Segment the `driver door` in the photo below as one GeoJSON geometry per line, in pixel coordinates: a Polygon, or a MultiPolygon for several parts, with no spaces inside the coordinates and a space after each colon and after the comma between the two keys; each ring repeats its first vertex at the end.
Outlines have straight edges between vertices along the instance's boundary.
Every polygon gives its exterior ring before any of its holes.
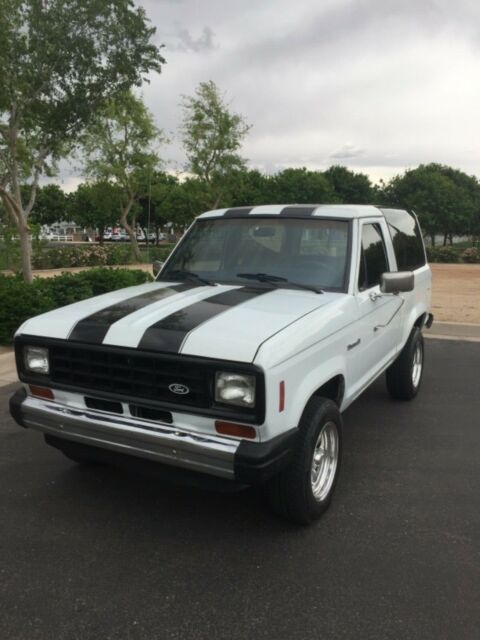
{"type": "Polygon", "coordinates": [[[395,270],[393,256],[389,256],[384,237],[389,232],[383,219],[375,218],[360,221],[360,251],[355,288],[355,294],[358,314],[356,339],[349,347],[351,351],[348,364],[352,383],[352,391],[356,394],[373,380],[395,356],[399,342],[400,331],[402,298],[392,295],[382,296],[380,290],[381,277],[382,273],[395,270]]]}

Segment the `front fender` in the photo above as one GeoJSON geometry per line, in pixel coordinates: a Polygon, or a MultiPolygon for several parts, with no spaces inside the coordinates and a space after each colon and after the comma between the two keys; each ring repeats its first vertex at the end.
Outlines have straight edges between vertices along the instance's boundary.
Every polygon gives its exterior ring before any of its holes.
{"type": "Polygon", "coordinates": [[[266,440],[274,437],[279,433],[298,426],[304,410],[308,402],[318,389],[335,377],[339,375],[346,379],[346,360],[337,353],[323,360],[323,355],[316,351],[294,363],[290,363],[288,369],[279,366],[275,371],[270,371],[267,377],[267,410],[266,421],[263,427],[262,440],[266,440]],[[284,409],[281,411],[280,398],[280,383],[284,381],[284,409]],[[308,375],[304,374],[308,371],[308,375]]]}

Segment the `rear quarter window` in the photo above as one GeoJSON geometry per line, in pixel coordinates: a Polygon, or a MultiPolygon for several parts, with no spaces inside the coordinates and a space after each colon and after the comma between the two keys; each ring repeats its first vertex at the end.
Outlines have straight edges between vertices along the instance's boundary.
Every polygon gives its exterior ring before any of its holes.
{"type": "Polygon", "coordinates": [[[404,210],[396,209],[381,209],[386,219],[392,241],[397,263],[397,267],[399,271],[408,271],[418,269],[426,264],[426,258],[423,240],[420,228],[416,217],[412,214],[404,210]]]}

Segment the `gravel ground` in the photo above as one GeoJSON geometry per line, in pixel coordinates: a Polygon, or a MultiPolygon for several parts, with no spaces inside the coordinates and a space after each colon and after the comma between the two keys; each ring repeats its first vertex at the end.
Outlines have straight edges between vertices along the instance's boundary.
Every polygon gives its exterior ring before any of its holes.
{"type": "Polygon", "coordinates": [[[480,264],[432,264],[433,283],[432,308],[436,320],[444,322],[475,324],[480,324],[480,264]]]}

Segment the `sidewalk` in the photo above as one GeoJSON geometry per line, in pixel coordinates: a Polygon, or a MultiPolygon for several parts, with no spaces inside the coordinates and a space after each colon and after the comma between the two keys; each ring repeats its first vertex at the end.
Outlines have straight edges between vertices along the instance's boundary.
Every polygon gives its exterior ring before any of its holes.
{"type": "Polygon", "coordinates": [[[16,372],[14,355],[12,350],[4,347],[0,347],[0,387],[19,381],[16,372]]]}
{"type": "MultiPolygon", "coordinates": [[[[480,342],[480,324],[467,324],[440,322],[434,322],[432,329],[426,329],[424,333],[425,337],[435,339],[460,340],[480,342]]],[[[5,347],[0,347],[0,387],[19,381],[16,372],[14,355],[12,349],[5,347]]]]}

